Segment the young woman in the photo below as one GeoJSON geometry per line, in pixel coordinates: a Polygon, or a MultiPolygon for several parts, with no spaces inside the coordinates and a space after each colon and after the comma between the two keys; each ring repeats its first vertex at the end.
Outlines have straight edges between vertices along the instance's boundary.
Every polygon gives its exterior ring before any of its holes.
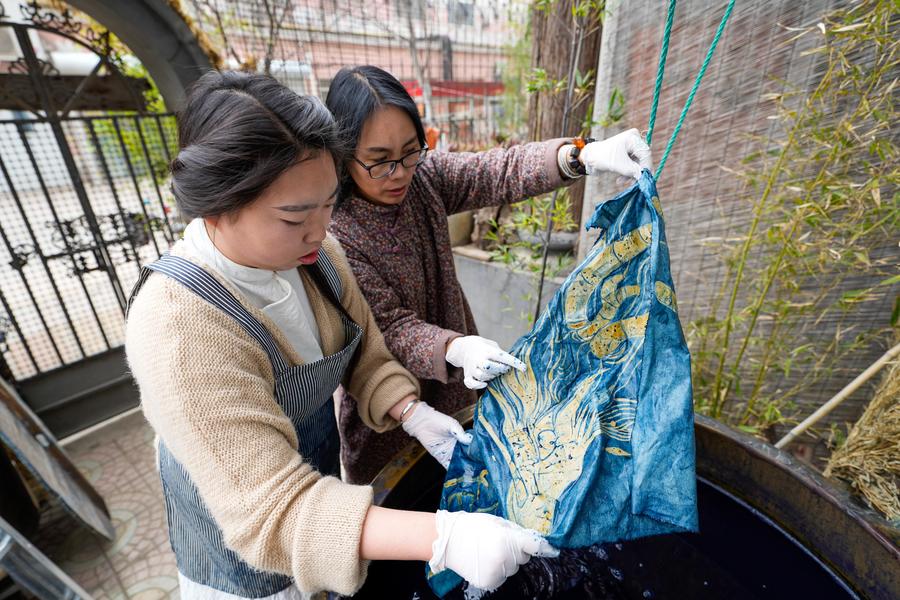
{"type": "Polygon", "coordinates": [[[399,424],[446,465],[456,440],[468,442],[458,422],[418,401],[418,383],[390,354],[338,244],[325,233],[338,190],[335,154],[337,138],[331,113],[315,99],[300,97],[272,79],[257,75],[211,72],[200,78],[179,118],[179,152],[172,165],[172,190],[183,216],[193,219],[172,251],[144,271],[132,295],[126,328],[128,362],[139,386],[144,413],[158,435],[159,469],[165,497],[170,539],[176,556],[182,599],[221,600],[239,598],[295,599],[323,589],[350,595],[361,586],[370,559],[428,560],[433,570],[450,568],[481,588],[495,588],[533,554],[554,552],[538,534],[486,514],[401,512],[372,506],[372,488],[343,483],[339,478],[339,444],[331,395],[341,382],[358,401],[359,419],[374,430],[385,431],[399,424]]]}
{"type": "MultiPolygon", "coordinates": [[[[634,129],[604,141],[587,144],[578,154],[569,140],[559,139],[478,153],[430,152],[416,106],[400,82],[376,66],[341,69],[332,82],[326,101],[351,148],[331,229],[344,248],[351,267],[385,337],[388,349],[421,381],[422,397],[449,415],[476,400],[473,390],[485,387],[486,382],[509,369],[523,366],[491,340],[477,336],[474,320],[455,273],[446,216],[467,210],[513,202],[568,184],[587,172],[611,171],[635,179],[650,165],[650,150],[634,129]]],[[[342,460],[350,482],[368,482],[405,441],[395,432],[377,435],[358,417],[351,391],[341,402],[342,460]]]]}

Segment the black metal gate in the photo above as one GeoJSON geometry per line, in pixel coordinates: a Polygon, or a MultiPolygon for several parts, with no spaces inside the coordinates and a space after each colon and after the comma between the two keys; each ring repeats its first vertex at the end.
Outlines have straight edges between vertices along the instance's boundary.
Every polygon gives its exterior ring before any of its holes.
{"type": "Polygon", "coordinates": [[[150,87],[145,79],[124,74],[130,68],[116,52],[113,37],[78,20],[68,11],[55,13],[32,2],[20,6],[21,16],[5,15],[0,3],[0,351],[0,374],[12,380],[25,399],[56,435],[64,436],[137,404],[137,397],[122,352],[125,302],[142,264],[157,258],[174,240],[181,227],[169,215],[172,204],[164,174],[177,138],[172,114],[148,113],[143,93],[150,87]],[[69,74],[62,64],[74,62],[89,65],[81,73],[69,74]]]}

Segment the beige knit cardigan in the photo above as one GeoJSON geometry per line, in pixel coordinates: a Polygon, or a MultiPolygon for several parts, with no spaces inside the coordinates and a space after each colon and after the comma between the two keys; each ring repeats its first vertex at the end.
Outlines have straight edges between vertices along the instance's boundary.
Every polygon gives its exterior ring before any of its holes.
{"type": "MultiPolygon", "coordinates": [[[[129,365],[140,389],[142,407],[148,421],[177,460],[184,466],[222,531],[227,545],[255,568],[292,575],[301,591],[331,590],[345,595],[354,593],[365,579],[368,563],[359,558],[361,528],[374,494],[370,487],[350,485],[316,472],[297,451],[298,440],[291,422],[275,401],[272,366],[264,350],[235,320],[169,277],[155,274],[148,279],[132,305],[126,325],[126,351],[129,365]]],[[[343,282],[342,304],[364,331],[357,364],[347,387],[357,400],[361,420],[378,432],[397,426],[386,412],[406,395],[419,393],[417,380],[391,356],[337,242],[330,237],[322,245],[343,282]]],[[[319,328],[323,351],[327,356],[340,350],[345,341],[339,313],[322,295],[302,268],[300,273],[319,328]]],[[[295,365],[302,361],[272,321],[211,269],[189,254],[179,243],[171,253],[191,260],[214,275],[272,334],[284,356],[295,365]]]]}

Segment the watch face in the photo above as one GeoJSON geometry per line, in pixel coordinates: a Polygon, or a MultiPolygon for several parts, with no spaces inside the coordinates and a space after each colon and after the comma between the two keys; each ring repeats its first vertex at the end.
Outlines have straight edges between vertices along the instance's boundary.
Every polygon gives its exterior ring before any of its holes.
{"type": "Polygon", "coordinates": [[[576,147],[571,154],[568,162],[571,169],[575,172],[583,175],[586,171],[584,165],[577,159],[579,152],[578,148],[576,147]]]}

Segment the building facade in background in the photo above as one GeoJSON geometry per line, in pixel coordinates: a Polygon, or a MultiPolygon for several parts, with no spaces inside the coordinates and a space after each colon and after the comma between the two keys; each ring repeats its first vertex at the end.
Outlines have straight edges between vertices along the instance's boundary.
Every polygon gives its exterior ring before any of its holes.
{"type": "Polygon", "coordinates": [[[451,148],[481,148],[491,146],[499,133],[504,89],[502,78],[513,47],[524,33],[530,4],[523,0],[375,0],[367,3],[347,0],[184,0],[183,6],[220,51],[228,68],[247,68],[272,74],[297,92],[324,97],[335,73],[344,66],[371,64],[386,69],[402,81],[418,105],[427,122],[441,131],[441,145],[451,148]]]}

